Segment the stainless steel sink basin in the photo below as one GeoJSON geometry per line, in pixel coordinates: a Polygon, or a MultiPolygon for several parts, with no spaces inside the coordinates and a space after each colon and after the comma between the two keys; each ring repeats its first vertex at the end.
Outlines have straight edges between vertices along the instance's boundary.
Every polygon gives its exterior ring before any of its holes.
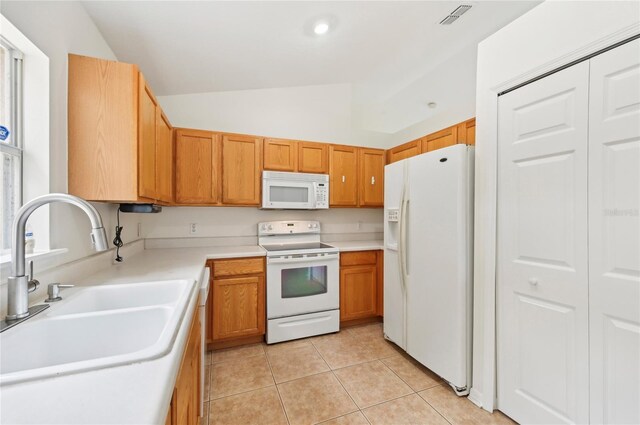
{"type": "Polygon", "coordinates": [[[0,335],[0,384],[7,384],[71,373],[133,363],[163,356],[170,351],[191,295],[195,287],[195,283],[184,280],[174,280],[76,288],[75,293],[43,313],[5,332],[0,335]]]}

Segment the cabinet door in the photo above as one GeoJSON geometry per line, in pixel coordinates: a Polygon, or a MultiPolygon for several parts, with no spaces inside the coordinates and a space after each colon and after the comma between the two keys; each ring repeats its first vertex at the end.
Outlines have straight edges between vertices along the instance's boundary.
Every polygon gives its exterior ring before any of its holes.
{"type": "Polygon", "coordinates": [[[222,138],[222,203],[228,205],[260,205],[262,160],[261,152],[262,139],[251,136],[224,134],[222,138]]]}
{"type": "Polygon", "coordinates": [[[218,135],[210,132],[193,130],[178,130],[176,136],[176,204],[216,204],[219,200],[219,161],[220,153],[218,135]]]}
{"type": "Polygon", "coordinates": [[[213,340],[260,335],[264,334],[265,328],[265,301],[264,274],[246,277],[214,279],[213,284],[213,340]]]}
{"type": "Polygon", "coordinates": [[[299,154],[298,169],[300,172],[321,174],[325,174],[329,172],[328,159],[328,144],[308,142],[299,142],[298,152],[299,154]]]}
{"type": "Polygon", "coordinates": [[[174,424],[197,425],[199,420],[200,373],[200,369],[202,360],[201,351],[201,338],[200,334],[201,328],[198,311],[194,311],[194,316],[181,365],[178,375],[170,409],[172,418],[174,424]]]}
{"type": "Polygon", "coordinates": [[[157,199],[169,203],[173,201],[173,137],[171,125],[166,117],[162,112],[160,108],[157,108],[156,115],[156,177],[157,199]]]}
{"type": "Polygon", "coordinates": [[[376,265],[368,265],[364,266],[342,267],[340,273],[340,311],[341,321],[366,318],[376,316],[377,312],[377,269],[376,265]]]}
{"type": "Polygon", "coordinates": [[[384,150],[374,149],[365,149],[361,148],[359,151],[359,177],[360,181],[359,200],[359,205],[371,207],[374,206],[383,206],[384,199],[383,195],[384,185],[384,177],[385,155],[384,150]]]}
{"type": "Polygon", "coordinates": [[[422,153],[435,150],[449,146],[454,145],[458,142],[458,129],[457,125],[439,131],[431,134],[425,137],[422,141],[422,145],[421,149],[422,153]]]}
{"type": "Polygon", "coordinates": [[[391,163],[404,159],[415,156],[421,153],[420,146],[421,141],[422,140],[418,139],[413,141],[400,145],[388,150],[388,162],[391,163]]]}
{"type": "Polygon", "coordinates": [[[298,142],[290,140],[274,139],[264,139],[264,169],[268,170],[294,172],[297,171],[298,155],[298,142]]]}
{"type": "Polygon", "coordinates": [[[358,197],[357,192],[358,187],[357,182],[357,148],[348,146],[334,145],[330,145],[330,206],[357,206],[358,197]]]}
{"type": "Polygon", "coordinates": [[[139,196],[144,198],[157,199],[156,186],[156,113],[157,103],[141,72],[139,75],[139,82],[138,147],[138,188],[139,196]]]}

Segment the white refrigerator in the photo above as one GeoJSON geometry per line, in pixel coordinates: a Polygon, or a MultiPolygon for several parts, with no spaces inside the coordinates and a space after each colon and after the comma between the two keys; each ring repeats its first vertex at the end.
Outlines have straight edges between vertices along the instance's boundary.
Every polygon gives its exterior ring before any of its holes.
{"type": "Polygon", "coordinates": [[[389,164],[385,168],[384,204],[385,208],[384,239],[384,329],[385,337],[401,347],[412,357],[447,381],[460,396],[468,394],[471,381],[473,221],[473,180],[474,148],[464,145],[455,145],[389,164]]]}

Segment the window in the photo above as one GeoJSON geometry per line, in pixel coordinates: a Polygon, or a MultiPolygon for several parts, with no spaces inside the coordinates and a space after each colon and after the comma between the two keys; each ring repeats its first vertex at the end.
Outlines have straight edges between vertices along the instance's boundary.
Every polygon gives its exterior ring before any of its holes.
{"type": "Polygon", "coordinates": [[[2,188],[0,194],[2,202],[2,244],[0,251],[5,252],[11,249],[11,226],[15,215],[22,202],[22,163],[23,157],[22,130],[22,53],[0,36],[0,72],[1,76],[0,85],[0,151],[2,158],[2,188]]]}

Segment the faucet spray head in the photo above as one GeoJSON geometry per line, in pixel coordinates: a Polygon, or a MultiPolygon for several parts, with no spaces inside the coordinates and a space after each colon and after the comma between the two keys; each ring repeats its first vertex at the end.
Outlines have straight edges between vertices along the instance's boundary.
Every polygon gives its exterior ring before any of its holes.
{"type": "Polygon", "coordinates": [[[91,235],[92,243],[96,251],[104,251],[108,249],[108,243],[106,233],[104,227],[100,227],[96,228],[92,228],[91,235]]]}

